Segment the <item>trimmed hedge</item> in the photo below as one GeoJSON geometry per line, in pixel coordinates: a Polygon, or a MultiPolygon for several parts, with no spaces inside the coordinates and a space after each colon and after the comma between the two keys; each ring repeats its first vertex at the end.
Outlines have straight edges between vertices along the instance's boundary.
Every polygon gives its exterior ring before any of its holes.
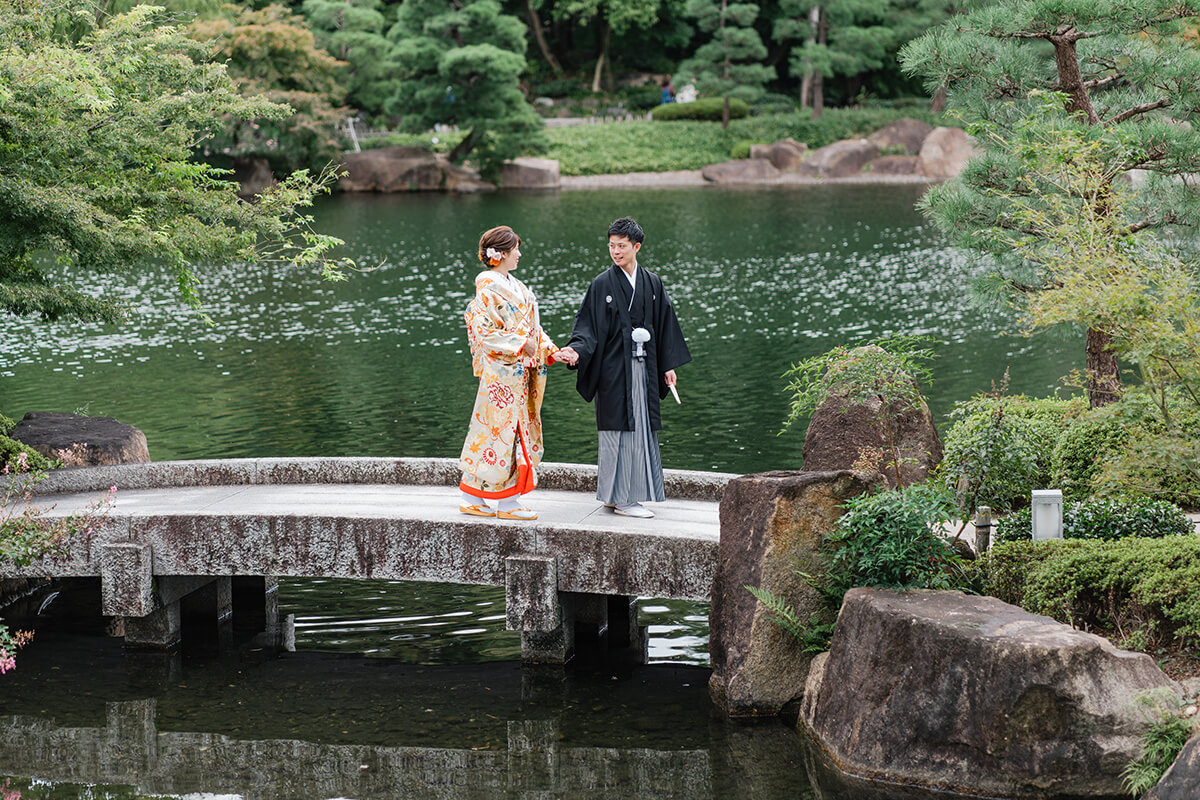
{"type": "Polygon", "coordinates": [[[1061,432],[1051,457],[1051,469],[1053,485],[1062,490],[1065,499],[1082,499],[1093,492],[1093,482],[1100,469],[1100,465],[1105,459],[1122,451],[1129,437],[1128,432],[1110,413],[1100,416],[1094,414],[1080,419],[1061,432]]]}
{"type": "Polygon", "coordinates": [[[1119,646],[1142,651],[1167,644],[1185,647],[1200,646],[1200,536],[1190,535],[1153,539],[1129,537],[1115,541],[1075,540],[1060,542],[1012,542],[997,545],[971,567],[980,577],[981,590],[1002,600],[1082,629],[1108,632],[1119,646]]]}
{"type": "MultiPolygon", "coordinates": [[[[688,103],[672,103],[659,106],[652,111],[653,121],[690,120],[719,121],[723,118],[724,98],[704,98],[688,103]]],[[[744,118],[749,115],[749,105],[743,100],[736,98],[730,98],[730,119],[744,118]]]]}
{"type": "MultiPolygon", "coordinates": [[[[1127,537],[1158,538],[1166,536],[1188,535],[1195,532],[1194,526],[1181,509],[1169,502],[1144,498],[1129,499],[1113,498],[1097,498],[1089,500],[1071,502],[1064,504],[1063,523],[1063,535],[1065,539],[1091,539],[1114,540],[1127,537]]],[[[1031,510],[1025,509],[1008,515],[997,522],[996,541],[1008,542],[1032,539],[1031,510]]]]}

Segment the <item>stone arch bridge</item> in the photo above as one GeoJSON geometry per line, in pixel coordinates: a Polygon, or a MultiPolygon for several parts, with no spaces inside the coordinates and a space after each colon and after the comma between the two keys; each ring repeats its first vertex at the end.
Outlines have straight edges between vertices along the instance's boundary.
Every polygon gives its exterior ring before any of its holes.
{"type": "Polygon", "coordinates": [[[595,501],[595,467],[548,463],[539,468],[540,488],[532,499],[541,515],[534,523],[465,516],[458,511],[458,463],[452,459],[372,458],[269,458],[163,462],[57,470],[36,486],[32,502],[58,517],[78,513],[113,484],[119,490],[103,524],[69,539],[64,552],[14,571],[6,577],[99,577],[104,614],[122,618],[127,645],[167,648],[181,638],[181,603],[205,602],[220,621],[232,617],[235,589],[257,591],[270,627],[279,577],[315,577],[406,580],[505,586],[508,629],[521,631],[524,661],[560,663],[573,656],[577,634],[598,637],[607,648],[629,650],[645,659],[646,633],[637,626],[637,597],[710,600],[719,543],[718,503],[732,474],[665,471],[667,502],[656,506],[656,519],[642,520],[616,516],[595,501]]]}

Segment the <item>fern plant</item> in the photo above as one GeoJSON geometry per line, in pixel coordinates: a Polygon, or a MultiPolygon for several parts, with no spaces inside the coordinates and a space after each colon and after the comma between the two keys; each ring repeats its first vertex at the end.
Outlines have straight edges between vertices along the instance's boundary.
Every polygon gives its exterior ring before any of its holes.
{"type": "Polygon", "coordinates": [[[1191,736],[1197,732],[1195,723],[1176,712],[1166,712],[1153,722],[1141,738],[1142,755],[1128,764],[1122,773],[1124,787],[1133,797],[1140,797],[1157,784],[1176,759],[1191,736]]]}

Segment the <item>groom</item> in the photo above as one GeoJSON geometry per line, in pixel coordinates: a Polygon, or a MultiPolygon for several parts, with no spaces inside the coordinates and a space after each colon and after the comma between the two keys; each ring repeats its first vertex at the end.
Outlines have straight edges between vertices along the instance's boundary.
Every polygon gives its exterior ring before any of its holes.
{"type": "Polygon", "coordinates": [[[644,231],[633,218],[623,217],[610,225],[608,243],[612,267],[594,278],[581,304],[569,343],[555,355],[577,371],[577,391],[590,403],[594,398],[599,437],[597,498],[617,514],[641,518],[652,518],[654,513],[640,504],[644,501],[662,502],[665,498],[658,435],[661,428],[660,401],[676,383],[675,368],[691,361],[673,306],[658,276],[640,266],[637,257],[644,240],[644,231]]]}

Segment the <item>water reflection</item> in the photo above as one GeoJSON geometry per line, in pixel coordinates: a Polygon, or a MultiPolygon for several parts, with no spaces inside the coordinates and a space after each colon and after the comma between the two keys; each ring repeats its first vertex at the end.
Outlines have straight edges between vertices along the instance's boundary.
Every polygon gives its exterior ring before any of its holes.
{"type": "Polygon", "coordinates": [[[528,670],[512,663],[435,668],[317,654],[226,660],[125,658],[116,641],[50,633],[6,681],[0,701],[0,771],[25,798],[127,797],[208,793],[246,798],[606,798],[801,798],[811,796],[796,733],[777,721],[743,728],[713,716],[706,692],[707,670],[668,666],[588,673],[528,670]]]}

